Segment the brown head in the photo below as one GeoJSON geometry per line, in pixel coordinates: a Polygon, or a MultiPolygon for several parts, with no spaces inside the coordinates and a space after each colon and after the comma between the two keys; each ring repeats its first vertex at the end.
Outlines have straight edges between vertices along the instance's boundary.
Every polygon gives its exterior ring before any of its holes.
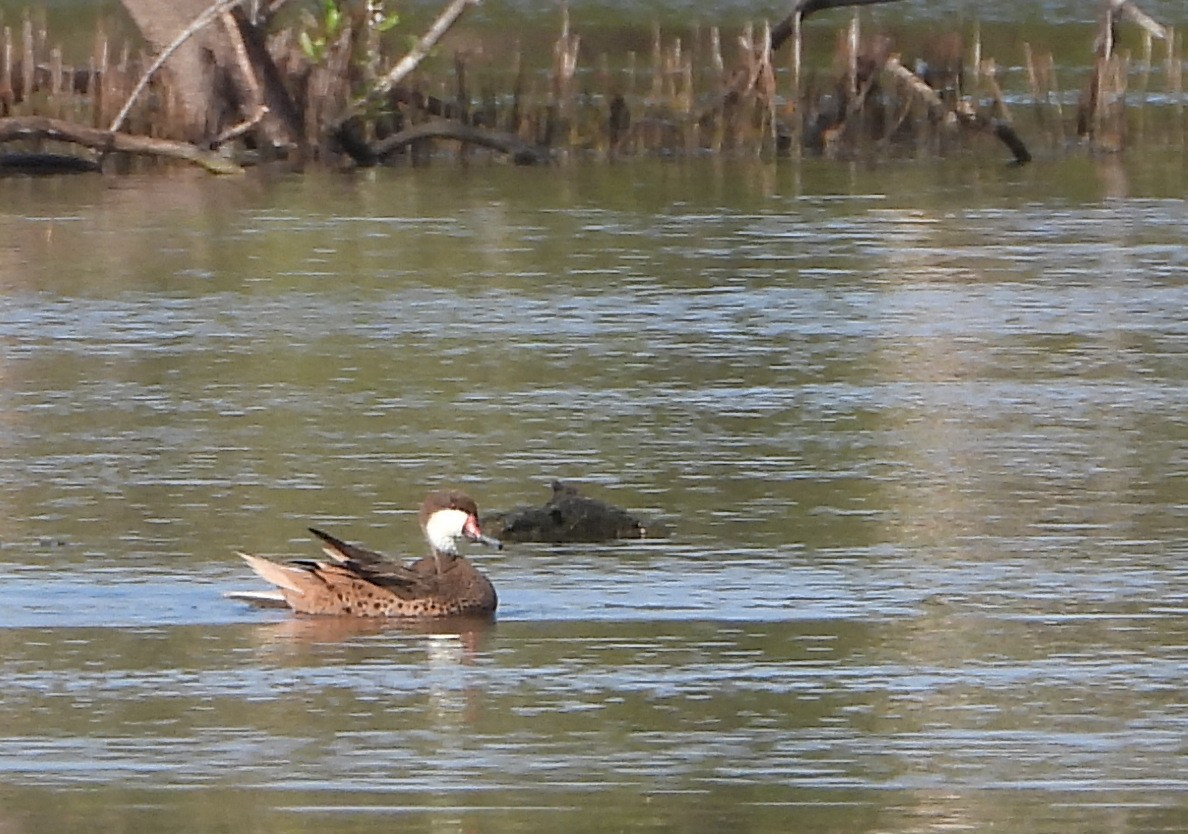
{"type": "Polygon", "coordinates": [[[498,540],[482,535],[476,502],[468,495],[458,490],[437,490],[428,495],[422,503],[418,517],[422,529],[435,555],[457,556],[457,541],[463,538],[500,549],[503,545],[498,540]]]}

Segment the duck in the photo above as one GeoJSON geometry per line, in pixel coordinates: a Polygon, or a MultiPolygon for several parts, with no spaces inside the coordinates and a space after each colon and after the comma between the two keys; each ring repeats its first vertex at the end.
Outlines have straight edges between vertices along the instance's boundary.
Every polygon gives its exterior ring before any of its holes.
{"type": "Polygon", "coordinates": [[[299,614],[359,617],[422,619],[469,616],[493,616],[497,606],[497,594],[490,580],[459,552],[458,544],[463,539],[500,549],[503,542],[482,533],[476,501],[458,489],[432,491],[419,506],[418,521],[430,549],[430,555],[404,565],[312,527],[307,529],[318,539],[328,560],[298,560],[282,563],[247,553],[239,553],[257,575],[275,587],[268,592],[236,592],[230,596],[256,603],[283,604],[299,614]]]}
{"type": "Polygon", "coordinates": [[[518,506],[506,512],[493,513],[488,519],[488,526],[506,541],[562,543],[595,542],[626,538],[644,538],[647,534],[647,528],[641,520],[613,504],[583,495],[576,486],[555,479],[551,485],[552,493],[548,501],[540,506],[518,506]]]}

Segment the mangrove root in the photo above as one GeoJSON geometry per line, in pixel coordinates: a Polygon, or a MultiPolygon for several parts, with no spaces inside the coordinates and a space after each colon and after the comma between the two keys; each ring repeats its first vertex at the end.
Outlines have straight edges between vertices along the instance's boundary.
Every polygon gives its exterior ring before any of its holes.
{"type": "Polygon", "coordinates": [[[512,134],[447,120],[434,120],[409,127],[378,142],[370,149],[375,158],[382,159],[419,140],[434,138],[449,139],[490,148],[510,156],[516,164],[527,165],[543,161],[547,157],[541,150],[512,134]]]}

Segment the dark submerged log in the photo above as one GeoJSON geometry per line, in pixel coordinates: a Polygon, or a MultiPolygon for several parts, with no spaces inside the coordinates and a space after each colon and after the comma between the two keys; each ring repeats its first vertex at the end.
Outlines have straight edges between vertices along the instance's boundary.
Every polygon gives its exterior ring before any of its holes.
{"type": "Polygon", "coordinates": [[[523,506],[501,513],[490,513],[483,516],[484,528],[489,534],[506,541],[521,542],[572,543],[605,541],[621,538],[643,538],[646,534],[645,524],[625,510],[603,501],[581,495],[576,487],[554,480],[551,499],[542,506],[523,506]]]}
{"type": "Polygon", "coordinates": [[[92,173],[101,171],[100,164],[95,160],[69,154],[33,152],[0,153],[0,174],[51,175],[78,173],[92,173]]]}

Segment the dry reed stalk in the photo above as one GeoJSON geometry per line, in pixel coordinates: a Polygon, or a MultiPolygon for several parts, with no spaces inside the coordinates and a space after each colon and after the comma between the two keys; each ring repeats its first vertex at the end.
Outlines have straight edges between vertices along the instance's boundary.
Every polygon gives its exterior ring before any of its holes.
{"type": "Polygon", "coordinates": [[[979,74],[982,61],[982,43],[979,22],[975,22],[974,34],[972,41],[972,56],[970,61],[973,77],[972,81],[975,88],[979,82],[979,74]]]}
{"type": "Polygon", "coordinates": [[[1029,42],[1023,41],[1024,60],[1027,72],[1027,76],[1033,104],[1033,112],[1035,113],[1037,122],[1042,130],[1045,126],[1045,113],[1041,102],[1040,81],[1031,47],[1029,42]]]}
{"type": "Polygon", "coordinates": [[[752,35],[751,25],[747,24],[736,40],[738,52],[729,86],[730,93],[727,101],[722,108],[721,118],[723,123],[723,150],[728,151],[737,149],[747,139],[746,121],[742,116],[747,106],[753,75],[754,56],[751,49],[752,35]]]}
{"type": "Polygon", "coordinates": [[[679,36],[673,40],[670,62],[671,93],[670,105],[677,115],[682,116],[692,109],[689,100],[689,85],[685,83],[685,68],[688,58],[688,54],[683,48],[683,42],[679,36]]]}
{"type": "Polygon", "coordinates": [[[644,111],[640,104],[640,98],[638,94],[638,74],[637,70],[638,56],[635,50],[629,50],[626,70],[627,84],[625,96],[627,109],[626,118],[627,123],[625,135],[623,139],[624,150],[629,154],[634,155],[638,150],[638,127],[644,115],[644,111]]]}
{"type": "Polygon", "coordinates": [[[1108,57],[1098,57],[1096,64],[1096,77],[1092,80],[1096,87],[1096,94],[1092,115],[1090,138],[1096,148],[1107,151],[1120,151],[1125,143],[1125,97],[1129,56],[1124,53],[1116,53],[1108,57]]]}
{"type": "Polygon", "coordinates": [[[130,85],[126,76],[127,45],[125,42],[116,61],[109,60],[106,72],[101,79],[103,90],[102,98],[103,108],[102,120],[95,127],[102,127],[109,123],[109,116],[114,117],[113,111],[118,107],[120,102],[126,100],[126,93],[130,85]]]}
{"type": "Polygon", "coordinates": [[[655,113],[659,126],[660,147],[665,151],[670,151],[674,150],[675,139],[673,134],[674,116],[675,80],[675,69],[673,49],[665,47],[662,54],[662,75],[663,81],[661,99],[655,103],[655,113]]]}
{"type": "Polygon", "coordinates": [[[694,50],[689,50],[685,52],[682,65],[680,69],[682,90],[681,105],[682,113],[687,117],[691,117],[693,113],[697,96],[696,91],[696,73],[695,68],[696,64],[694,50]]]}
{"type": "Polygon", "coordinates": [[[509,109],[503,125],[504,130],[526,140],[530,138],[526,133],[523,115],[524,103],[523,99],[526,78],[523,65],[521,44],[518,40],[512,54],[512,67],[511,76],[513,80],[512,95],[509,109]]]}
{"type": "Polygon", "coordinates": [[[663,75],[663,57],[662,38],[659,23],[655,22],[653,26],[652,53],[652,77],[650,97],[651,101],[658,101],[662,98],[663,75]]]}
{"type": "Polygon", "coordinates": [[[653,29],[650,90],[643,103],[641,124],[642,128],[638,140],[644,150],[655,149],[661,145],[663,132],[659,124],[659,116],[657,109],[662,96],[663,82],[663,59],[662,36],[658,22],[654,22],[653,29]]]}
{"type": "Polygon", "coordinates": [[[88,64],[88,94],[90,110],[88,122],[92,127],[98,127],[101,122],[99,121],[104,99],[101,86],[103,77],[106,72],[106,63],[108,51],[108,42],[104,25],[101,19],[96,26],[94,42],[88,64]]]}
{"type": "Polygon", "coordinates": [[[14,102],[15,94],[12,86],[13,62],[13,50],[12,29],[6,25],[3,29],[3,47],[0,51],[0,116],[7,116],[11,112],[14,102]]]}
{"type": "Polygon", "coordinates": [[[686,153],[693,153],[700,145],[700,126],[693,112],[695,98],[694,81],[693,58],[692,54],[686,54],[682,69],[682,76],[683,94],[681,102],[681,114],[682,120],[685,125],[686,143],[686,153]]]}
{"type": "MultiPolygon", "coordinates": [[[[715,88],[720,91],[726,90],[729,84],[721,49],[720,27],[714,26],[710,30],[710,50],[712,66],[717,78],[715,88]]],[[[713,126],[710,147],[715,154],[721,154],[723,142],[723,106],[717,106],[711,115],[713,126]]]]}
{"type": "Polygon", "coordinates": [[[711,67],[718,77],[719,82],[725,82],[725,67],[721,49],[721,44],[720,29],[716,26],[712,26],[709,33],[710,41],[710,53],[711,67]]]}
{"type": "Polygon", "coordinates": [[[50,74],[48,93],[47,113],[57,118],[65,118],[67,102],[64,100],[62,82],[64,69],[61,48],[56,46],[50,50],[49,70],[50,74]]]}
{"type": "Polygon", "coordinates": [[[760,42],[757,46],[761,55],[761,69],[757,84],[764,108],[763,115],[765,122],[765,128],[762,135],[764,144],[770,143],[770,151],[774,152],[777,138],[776,100],[777,96],[776,77],[772,63],[771,34],[770,22],[765,20],[760,42]]]}
{"type": "Polygon", "coordinates": [[[1002,91],[997,79],[997,64],[993,58],[988,58],[983,63],[982,72],[985,77],[985,82],[994,103],[997,112],[1000,118],[1008,123],[1012,121],[1009,108],[1003,96],[1002,91]]]}
{"type": "Polygon", "coordinates": [[[573,79],[576,73],[580,43],[580,36],[571,33],[567,6],[563,5],[562,31],[554,45],[554,59],[552,93],[553,97],[551,108],[558,122],[554,136],[564,136],[564,140],[571,146],[577,144],[577,128],[573,118],[574,103],[573,98],[573,79]]]}
{"type": "Polygon", "coordinates": [[[1118,56],[1113,68],[1112,89],[1114,93],[1113,108],[1112,114],[1115,132],[1120,143],[1127,140],[1127,119],[1126,102],[1129,85],[1131,58],[1129,50],[1118,56]]]}
{"type": "Polygon", "coordinates": [[[110,99],[111,101],[126,100],[126,91],[130,88],[129,65],[131,59],[129,43],[125,42],[121,48],[120,57],[111,74],[112,89],[114,94],[110,99]]]}
{"type": "Polygon", "coordinates": [[[1143,28],[1142,35],[1142,63],[1139,75],[1138,94],[1139,103],[1135,128],[1136,136],[1141,138],[1145,132],[1147,108],[1147,99],[1153,53],[1153,37],[1151,31],[1143,28]]]}
{"type": "Polygon", "coordinates": [[[675,110],[678,96],[677,83],[677,74],[681,59],[681,43],[679,37],[673,41],[672,47],[663,51],[663,75],[664,83],[663,98],[667,110],[675,110]]]}
{"type": "Polygon", "coordinates": [[[600,52],[595,73],[596,88],[602,90],[602,95],[596,99],[593,149],[596,154],[603,158],[610,158],[614,153],[614,148],[619,132],[618,128],[620,116],[616,110],[617,104],[621,99],[621,95],[616,89],[617,85],[613,82],[607,53],[600,52]],[[605,130],[599,128],[604,125],[605,130]]]}
{"type": "Polygon", "coordinates": [[[1144,29],[1142,33],[1142,65],[1140,77],[1140,90],[1145,100],[1148,89],[1149,81],[1152,68],[1153,52],[1153,37],[1151,32],[1144,29]]]}
{"type": "Polygon", "coordinates": [[[653,151],[662,146],[664,139],[664,131],[662,122],[664,118],[663,95],[665,56],[660,29],[656,27],[653,32],[652,51],[648,80],[645,81],[646,90],[642,103],[642,119],[640,123],[641,130],[639,138],[640,149],[644,154],[653,151]]]}
{"type": "Polygon", "coordinates": [[[1175,32],[1174,27],[1168,27],[1166,72],[1168,92],[1174,102],[1175,128],[1180,144],[1184,143],[1184,88],[1183,81],[1184,65],[1182,51],[1182,36],[1175,32]]]}
{"type": "Polygon", "coordinates": [[[33,89],[33,75],[35,71],[36,61],[34,42],[33,25],[31,19],[27,13],[23,23],[22,40],[22,47],[21,100],[26,102],[26,109],[33,89]]]}
{"type": "MultiPolygon", "coordinates": [[[[468,84],[466,58],[462,51],[455,51],[453,64],[454,68],[455,90],[454,98],[459,120],[466,124],[470,124],[470,98],[468,84]]],[[[460,143],[457,150],[458,159],[464,163],[469,159],[471,147],[468,143],[460,143]]]]}
{"type": "Polygon", "coordinates": [[[1063,114],[1062,95],[1052,53],[1048,52],[1045,59],[1046,75],[1052,94],[1052,101],[1056,116],[1055,120],[1057,131],[1057,140],[1062,145],[1066,138],[1063,114]]]}
{"type": "Polygon", "coordinates": [[[861,30],[860,14],[857,6],[852,15],[848,31],[847,42],[847,87],[849,96],[856,99],[859,93],[858,60],[860,46],[861,30]]]}

